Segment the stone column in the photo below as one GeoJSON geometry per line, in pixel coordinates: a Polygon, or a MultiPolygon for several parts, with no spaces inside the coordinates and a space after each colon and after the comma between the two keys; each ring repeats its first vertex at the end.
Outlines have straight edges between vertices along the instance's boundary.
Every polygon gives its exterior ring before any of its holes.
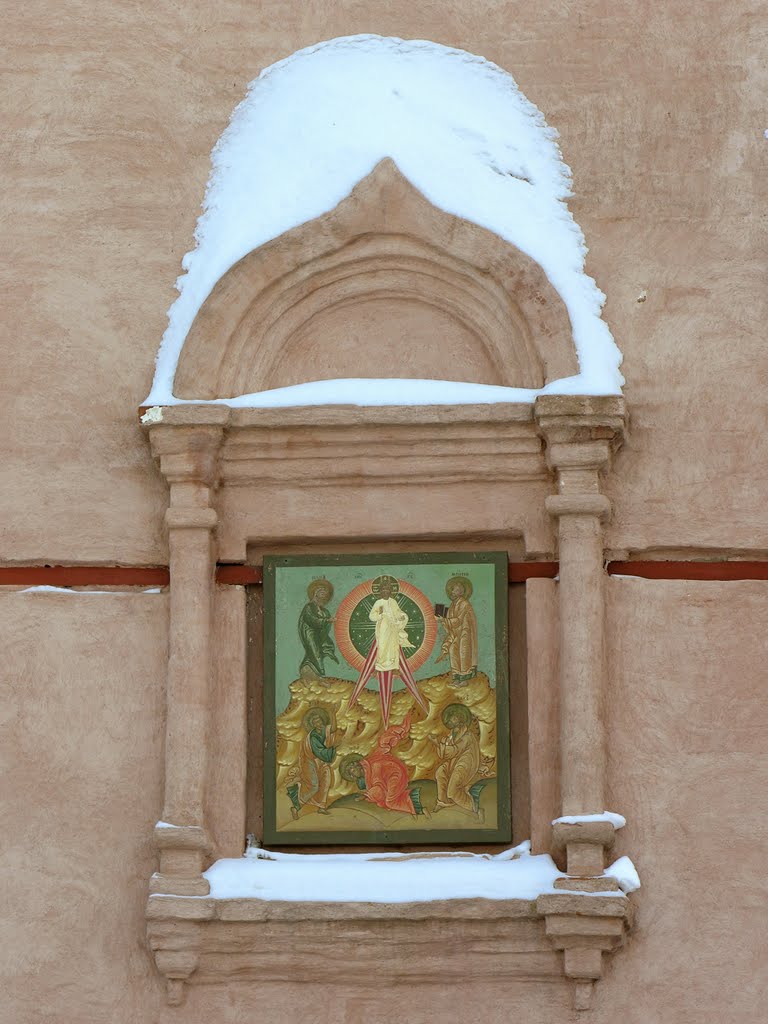
{"type": "MultiPolygon", "coordinates": [[[[540,431],[546,441],[548,463],[557,476],[557,493],[547,498],[547,511],[557,520],[559,544],[560,648],[560,731],[562,814],[567,815],[601,814],[605,809],[605,739],[602,709],[604,680],[603,523],[610,513],[610,502],[600,491],[600,475],[608,468],[613,451],[622,441],[625,417],[623,398],[544,396],[536,401],[536,416],[540,431]]],[[[613,843],[613,826],[605,822],[555,825],[553,839],[556,847],[566,847],[568,875],[580,876],[578,884],[562,879],[562,888],[583,888],[582,879],[603,874],[605,848],[613,843]]],[[[601,880],[587,888],[604,888],[610,880],[601,880]]]]}
{"type": "Polygon", "coordinates": [[[210,499],[218,478],[218,454],[227,410],[212,409],[207,423],[191,425],[151,424],[149,428],[153,454],[160,459],[160,470],[170,486],[170,499],[165,519],[168,530],[170,573],[170,616],[166,698],[165,797],[163,820],[155,829],[155,840],[160,853],[160,870],[151,879],[150,892],[180,895],[206,895],[210,889],[202,874],[210,846],[205,828],[204,815],[211,660],[212,602],[216,559],[213,535],[218,518],[210,499]]]}

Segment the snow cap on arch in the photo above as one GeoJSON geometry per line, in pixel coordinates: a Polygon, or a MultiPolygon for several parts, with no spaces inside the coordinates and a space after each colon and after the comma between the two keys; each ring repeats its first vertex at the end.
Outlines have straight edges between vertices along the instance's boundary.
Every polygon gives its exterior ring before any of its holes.
{"type": "MultiPolygon", "coordinates": [[[[540,111],[524,97],[509,74],[478,56],[426,41],[410,41],[366,35],[335,39],[304,49],[264,70],[251,85],[212,153],[212,171],[195,235],[197,246],[183,258],[184,275],[176,282],[180,295],[169,311],[169,323],[158,354],[155,379],[145,405],[174,405],[173,382],[183,344],[194,318],[219,279],[246,254],[287,231],[332,209],[386,156],[394,160],[401,172],[434,206],[487,228],[537,261],[569,311],[580,374],[550,382],[541,392],[573,394],[620,394],[620,354],[600,313],[605,298],[584,270],[585,242],[564,201],[570,194],[570,172],[540,111]]],[[[520,401],[536,397],[530,390],[493,388],[491,400],[520,401]]],[[[258,395],[213,400],[240,405],[273,404],[258,395]]]]}

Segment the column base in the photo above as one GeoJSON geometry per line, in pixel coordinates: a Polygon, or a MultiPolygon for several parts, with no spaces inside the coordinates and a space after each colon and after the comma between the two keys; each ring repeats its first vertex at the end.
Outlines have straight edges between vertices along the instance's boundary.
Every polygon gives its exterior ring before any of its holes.
{"type": "Polygon", "coordinates": [[[200,874],[191,876],[173,875],[156,872],[150,877],[149,890],[150,894],[158,894],[184,896],[204,896],[209,894],[210,886],[207,880],[200,874]]]}
{"type": "Polygon", "coordinates": [[[569,875],[557,878],[554,883],[554,888],[560,890],[592,893],[621,891],[618,882],[613,877],[599,876],[586,876],[582,877],[569,875]]]}

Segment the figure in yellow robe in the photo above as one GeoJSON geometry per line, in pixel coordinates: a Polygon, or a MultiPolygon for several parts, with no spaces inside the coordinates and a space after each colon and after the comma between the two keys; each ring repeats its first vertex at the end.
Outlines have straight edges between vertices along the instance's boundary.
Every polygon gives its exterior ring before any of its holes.
{"type": "Polygon", "coordinates": [[[440,619],[445,629],[445,638],[442,645],[442,652],[437,662],[448,655],[451,666],[454,686],[463,686],[476,675],[478,658],[478,633],[476,616],[469,599],[472,592],[472,583],[465,577],[454,577],[446,584],[446,593],[451,599],[451,603],[445,614],[440,619]]]}
{"type": "Polygon", "coordinates": [[[433,735],[429,737],[436,746],[439,763],[435,775],[437,790],[437,799],[435,811],[454,805],[472,813],[478,813],[478,808],[470,788],[481,772],[481,757],[480,744],[472,714],[466,706],[459,704],[451,704],[443,712],[442,719],[449,731],[447,737],[439,738],[433,735]]]}

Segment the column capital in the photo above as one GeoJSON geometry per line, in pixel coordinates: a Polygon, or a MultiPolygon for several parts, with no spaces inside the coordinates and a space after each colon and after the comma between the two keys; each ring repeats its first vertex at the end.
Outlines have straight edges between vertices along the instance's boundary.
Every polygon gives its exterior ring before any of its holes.
{"type": "Polygon", "coordinates": [[[185,506],[170,506],[165,513],[165,522],[168,530],[191,529],[197,529],[212,530],[216,528],[218,521],[217,511],[209,507],[185,506]]]}
{"type": "Polygon", "coordinates": [[[623,444],[627,429],[626,402],[621,395],[604,396],[542,395],[535,400],[534,413],[539,434],[546,442],[548,464],[554,470],[587,469],[601,470],[609,464],[612,454],[623,444]]]}
{"type": "Polygon", "coordinates": [[[545,499],[545,506],[549,515],[557,519],[566,516],[595,516],[601,521],[605,521],[609,518],[611,511],[611,503],[605,495],[597,493],[552,494],[545,499]]]}
{"type": "Polygon", "coordinates": [[[224,426],[220,424],[187,424],[177,425],[163,422],[146,424],[153,456],[159,461],[161,473],[169,484],[184,483],[195,483],[215,488],[219,475],[218,456],[224,435],[224,426]]]}

